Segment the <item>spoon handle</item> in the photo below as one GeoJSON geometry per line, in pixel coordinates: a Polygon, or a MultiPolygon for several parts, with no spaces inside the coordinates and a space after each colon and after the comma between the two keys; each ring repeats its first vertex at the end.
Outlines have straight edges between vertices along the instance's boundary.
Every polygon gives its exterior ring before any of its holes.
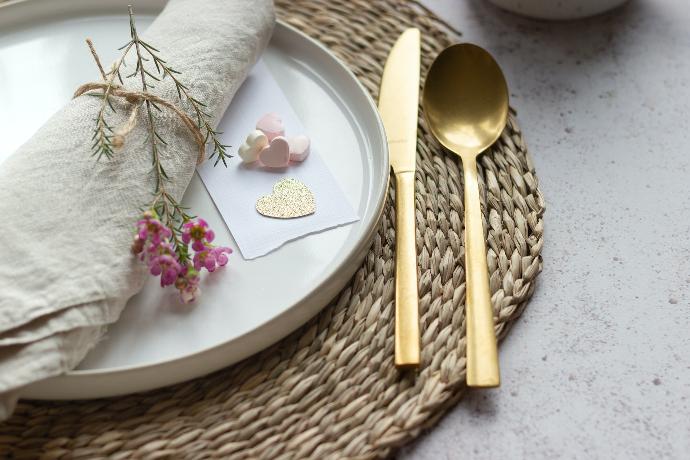
{"type": "Polygon", "coordinates": [[[414,171],[406,171],[395,174],[396,186],[396,212],[395,216],[396,236],[395,310],[395,365],[399,367],[417,367],[420,360],[420,338],[419,325],[417,268],[415,214],[414,171]]]}
{"type": "Polygon", "coordinates": [[[469,387],[499,387],[500,381],[497,348],[489,283],[486,249],[480,201],[476,157],[463,158],[465,219],[466,285],[467,374],[466,380],[469,387]]]}

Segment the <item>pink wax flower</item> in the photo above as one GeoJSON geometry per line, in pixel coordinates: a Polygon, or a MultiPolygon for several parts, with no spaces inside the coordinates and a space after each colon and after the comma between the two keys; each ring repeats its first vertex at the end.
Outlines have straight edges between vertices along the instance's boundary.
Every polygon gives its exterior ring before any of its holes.
{"type": "Polygon", "coordinates": [[[207,246],[204,250],[196,252],[193,259],[194,269],[199,270],[205,268],[210,272],[214,272],[217,267],[226,265],[228,261],[227,255],[232,254],[232,249],[227,247],[217,247],[207,246]]]}
{"type": "Polygon", "coordinates": [[[225,266],[228,262],[228,255],[233,252],[231,248],[227,247],[215,247],[212,251],[214,252],[215,258],[217,262],[219,267],[225,266]]]}
{"type": "Polygon", "coordinates": [[[172,232],[169,228],[162,224],[155,214],[150,211],[146,211],[137,223],[138,236],[140,240],[146,241],[150,239],[151,243],[154,245],[158,245],[164,239],[168,239],[172,236],[172,232]]]}
{"type": "Polygon", "coordinates": [[[137,223],[137,231],[132,244],[132,253],[139,255],[140,259],[147,263],[150,273],[154,276],[160,276],[161,287],[173,285],[178,289],[181,299],[184,303],[190,303],[197,299],[200,294],[200,271],[205,269],[212,273],[219,267],[225,266],[228,262],[228,255],[232,253],[232,249],[228,247],[215,246],[211,244],[215,237],[214,232],[202,218],[185,221],[181,228],[169,227],[162,223],[155,211],[151,210],[145,212],[137,223]],[[193,257],[190,251],[189,244],[194,252],[193,257]]]}
{"type": "Polygon", "coordinates": [[[152,275],[161,277],[161,287],[174,284],[180,272],[181,267],[174,254],[161,254],[163,255],[154,256],[149,259],[149,268],[152,275]]]}
{"type": "Polygon", "coordinates": [[[209,228],[207,222],[200,218],[196,220],[191,220],[185,223],[182,228],[182,241],[186,244],[192,243],[192,248],[196,251],[204,251],[205,249],[206,243],[210,243],[214,240],[215,236],[214,232],[209,228]]]}
{"type": "Polygon", "coordinates": [[[177,255],[171,243],[166,239],[155,245],[152,243],[147,250],[148,256],[148,267],[152,275],[161,277],[161,286],[166,286],[174,283],[182,269],[177,257],[177,255]]]}

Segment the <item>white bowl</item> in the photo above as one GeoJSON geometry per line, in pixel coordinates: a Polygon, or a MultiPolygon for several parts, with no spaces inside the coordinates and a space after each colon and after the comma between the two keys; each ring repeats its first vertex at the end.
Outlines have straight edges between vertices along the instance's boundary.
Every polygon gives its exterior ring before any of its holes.
{"type": "Polygon", "coordinates": [[[590,16],[601,13],[621,5],[628,0],[488,0],[502,8],[521,15],[543,19],[558,20],[575,19],[590,16]]]}

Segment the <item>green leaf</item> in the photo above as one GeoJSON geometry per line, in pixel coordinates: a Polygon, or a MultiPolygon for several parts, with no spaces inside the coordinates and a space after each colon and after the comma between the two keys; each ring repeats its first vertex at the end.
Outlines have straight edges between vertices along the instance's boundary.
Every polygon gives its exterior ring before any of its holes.
{"type": "Polygon", "coordinates": [[[139,43],[149,50],[152,50],[156,52],[160,52],[160,51],[151,45],[146,42],[142,41],[144,40],[139,40],[139,43]]]}
{"type": "Polygon", "coordinates": [[[154,133],[156,137],[157,139],[158,137],[158,140],[162,142],[164,145],[168,145],[166,141],[156,132],[154,133]]]}
{"type": "Polygon", "coordinates": [[[150,77],[157,81],[161,81],[161,79],[147,70],[144,69],[144,73],[150,77]]]}

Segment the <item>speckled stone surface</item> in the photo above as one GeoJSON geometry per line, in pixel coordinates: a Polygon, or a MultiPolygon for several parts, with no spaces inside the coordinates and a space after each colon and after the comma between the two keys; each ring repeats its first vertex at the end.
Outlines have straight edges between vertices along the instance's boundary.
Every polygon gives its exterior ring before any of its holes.
{"type": "Polygon", "coordinates": [[[687,0],[634,0],[616,11],[582,21],[554,23],[533,21],[506,13],[481,0],[425,0],[426,4],[465,33],[462,39],[488,47],[504,68],[522,129],[533,156],[546,200],[544,266],[534,298],[501,347],[503,387],[496,390],[471,393],[432,431],[402,453],[403,459],[621,458],[690,458],[690,149],[690,6],[687,0]]]}

